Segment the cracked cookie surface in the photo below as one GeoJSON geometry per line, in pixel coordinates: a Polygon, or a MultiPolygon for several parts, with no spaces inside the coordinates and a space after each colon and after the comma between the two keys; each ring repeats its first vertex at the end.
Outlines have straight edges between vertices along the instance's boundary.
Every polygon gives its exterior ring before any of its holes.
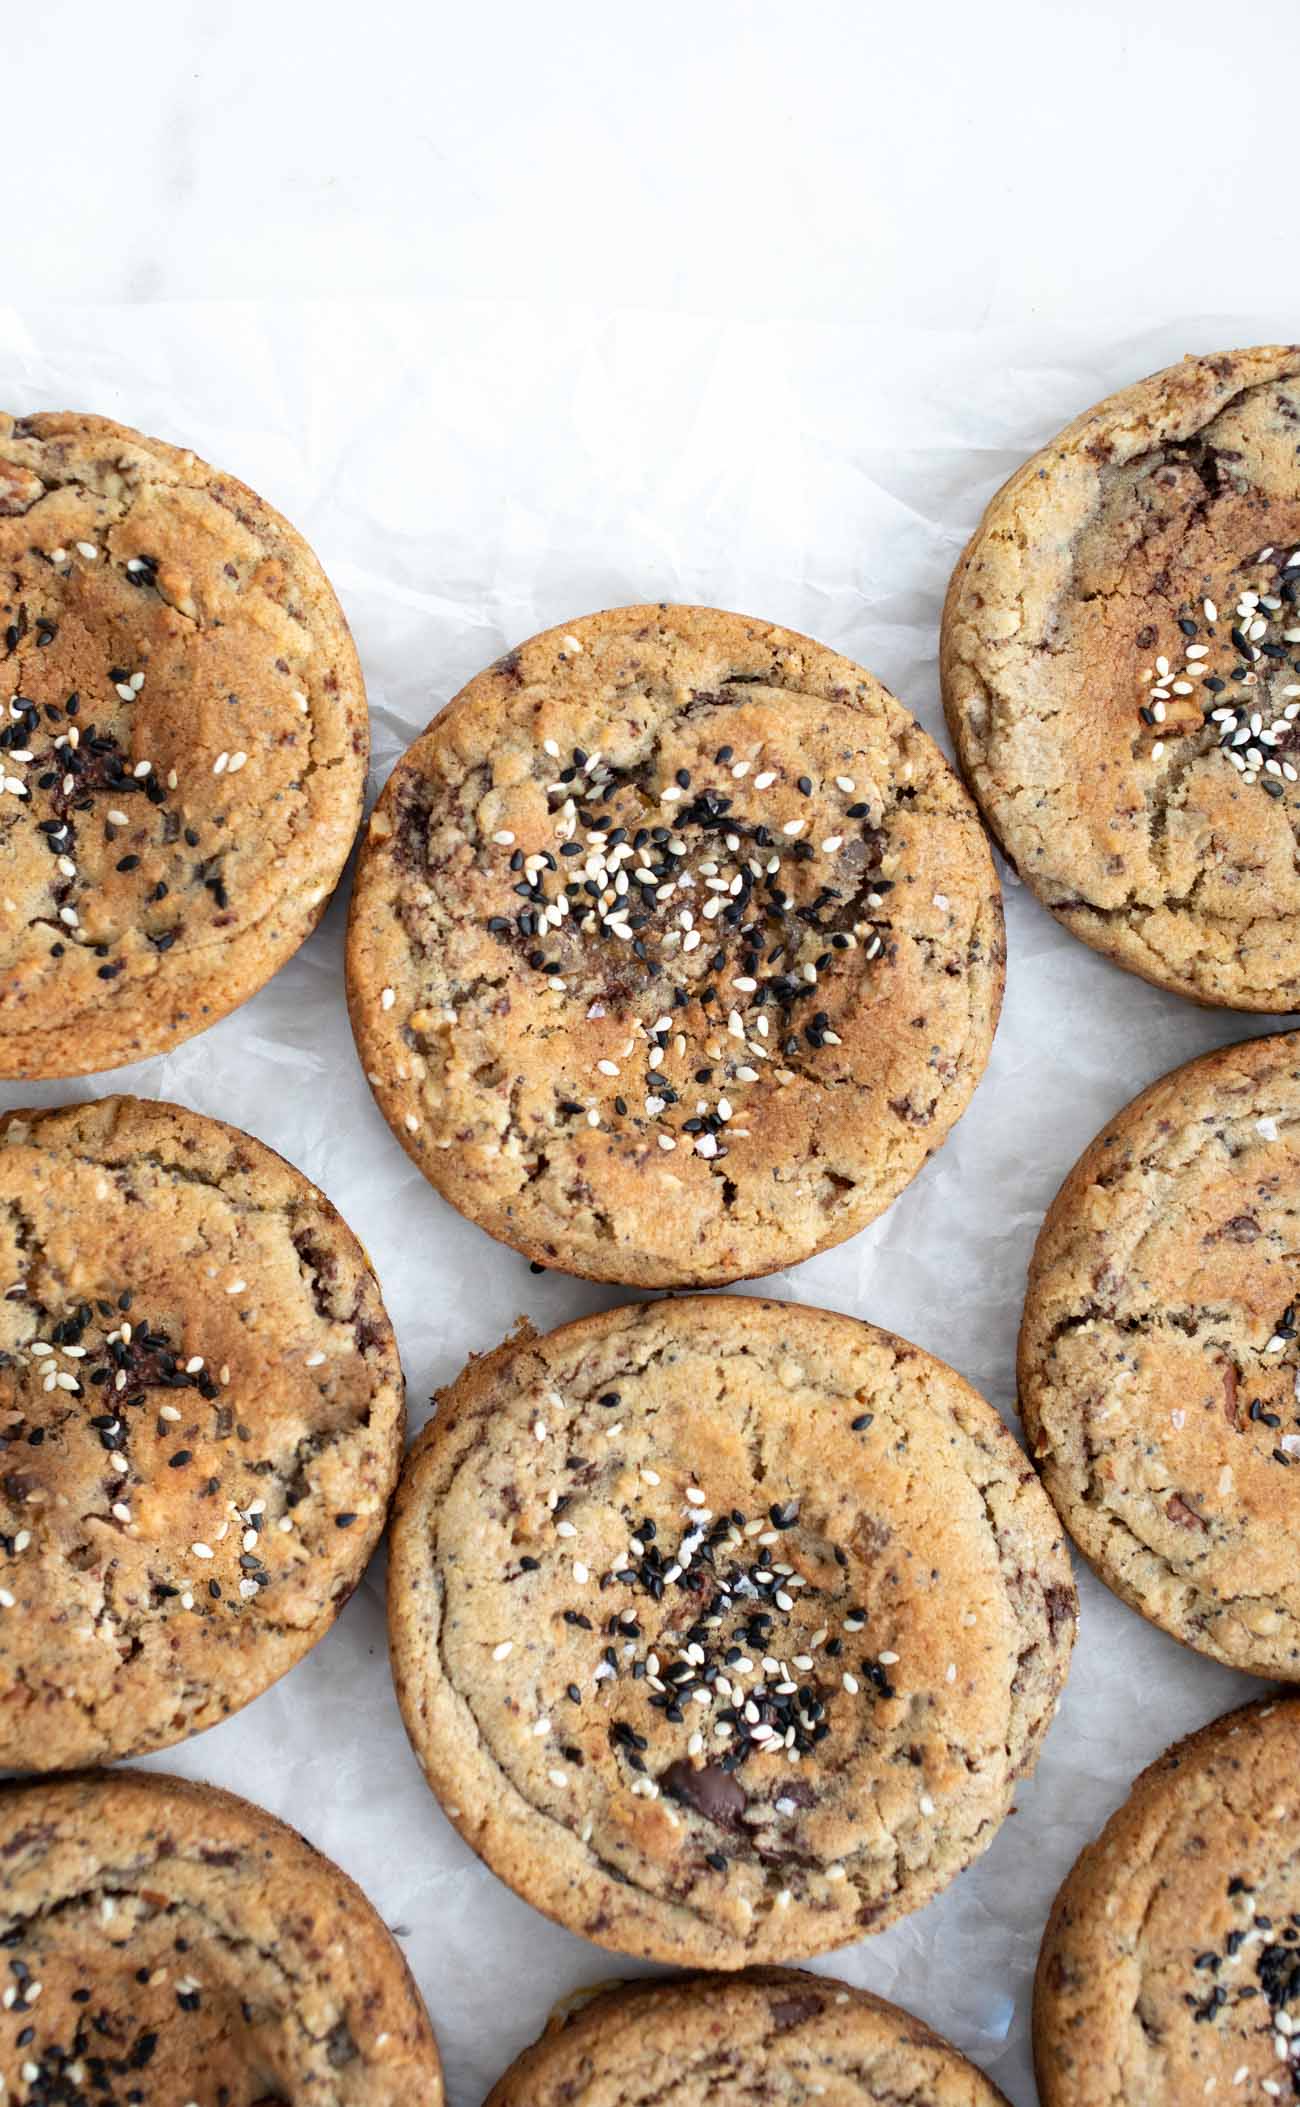
{"type": "Polygon", "coordinates": [[[0,1788],[0,1968],[5,1986],[0,2017],[0,2062],[7,2099],[34,2107],[124,2107],[133,2102],[221,2101],[244,2107],[439,2107],[443,2093],[437,2049],[427,2016],[396,1943],[358,1887],[291,1829],[233,1794],[159,1774],[120,1772],[0,1788]]]}
{"type": "Polygon", "coordinates": [[[1115,395],[1080,417],[1014,475],[992,501],[953,575],[944,614],[941,665],[945,708],[962,767],[995,837],[1038,898],[1088,944],[1155,982],[1209,1004],[1281,1013],[1300,1007],[1300,351],[1292,345],[1192,358],[1115,395]]]}
{"type": "Polygon", "coordinates": [[[1056,1899],[1040,1952],[1034,2003],[1035,2064],[1042,2107],[1180,2107],[1209,2098],[1243,2105],[1300,2097],[1300,1878],[1294,1845],[1297,1770],[1300,1765],[1300,1700],[1286,1699],[1232,1712],[1174,1746],[1141,1776],[1098,1840],[1082,1853],[1056,1899]]]}
{"type": "Polygon", "coordinates": [[[776,2099],[792,2107],[897,2107],[922,2100],[929,2107],[1007,2107],[1001,2093],[949,2043],[899,2007],[828,1977],[789,1969],[762,1969],[725,1979],[705,1976],[679,1981],[619,1985],[556,2019],[495,2086],[484,2107],[605,2107],[759,2107],[776,2099]]]}
{"type": "Polygon", "coordinates": [[[403,1381],[391,1328],[362,1248],[321,1193],[274,1153],[238,1130],[175,1106],[119,1097],[48,1112],[11,1113],[0,1124],[0,1765],[27,1770],[63,1768],[161,1748],[221,1719],[257,1695],[323,1636],[359,1579],[382,1530],[400,1459],[404,1425],[403,1381]]]}
{"type": "Polygon", "coordinates": [[[390,1641],[399,1702],[416,1753],[447,1814],[492,1869],[537,1908],[599,1943],[625,1952],[719,1968],[805,1957],[852,1941],[924,1903],[988,1845],[1037,1754],[1066,1673],[1077,1607],[1064,1540],[1032,1468],[993,1410],[949,1368],[905,1342],[846,1316],[745,1298],[698,1297],[607,1311],[540,1338],[525,1334],[471,1365],[446,1393],[408,1458],[395,1507],[389,1570],[390,1641]]]}
{"type": "Polygon", "coordinates": [[[1265,1036],[1211,1053],[1163,1077],[1121,1112],[1084,1152],[1048,1212],[1033,1256],[1019,1349],[1020,1409],[1045,1485],[1073,1538],[1109,1586],[1154,1623],[1227,1665],[1259,1675],[1300,1680],[1300,1584],[1294,1551],[1300,1511],[1300,1364],[1296,1319],[1300,1293],[1300,1034],[1265,1036]]]}
{"type": "Polygon", "coordinates": [[[622,1283],[713,1285],[778,1269],[856,1232],[896,1198],[964,1109],[985,1065],[1000,1004],[1005,953],[998,882],[974,806],[933,743],[867,672],[807,639],[756,620],[699,608],[646,605],[595,615],[532,639],[462,689],[398,765],[369,824],[359,863],[349,933],[349,1002],[361,1060],[392,1130],[431,1182],[470,1218],[539,1264],[622,1283]]]}
{"type": "Polygon", "coordinates": [[[64,1076],[109,1068],[167,1049],[217,1020],[260,988],[316,927],[361,820],[369,724],[360,670],[344,617],[315,556],[291,526],[245,486],[187,453],[99,417],[62,413],[0,420],[0,747],[0,1075],[64,1076]]]}

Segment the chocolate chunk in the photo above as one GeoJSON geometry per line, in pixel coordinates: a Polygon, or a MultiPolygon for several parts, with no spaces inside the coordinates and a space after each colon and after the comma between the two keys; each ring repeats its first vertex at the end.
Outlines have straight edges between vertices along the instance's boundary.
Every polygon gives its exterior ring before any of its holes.
{"type": "Polygon", "coordinates": [[[777,2028],[783,2031],[803,2023],[806,2019],[820,2014],[823,2009],[822,2001],[816,1994],[804,1993],[771,2003],[770,2008],[773,2021],[777,2028]]]}
{"type": "Polygon", "coordinates": [[[679,1759],[670,1765],[660,1778],[661,1787],[671,1797],[719,1827],[735,1831],[749,1802],[746,1793],[733,1775],[710,1763],[698,1770],[688,1759],[679,1759]]]}
{"type": "Polygon", "coordinates": [[[1207,1524],[1179,1494],[1173,1494],[1167,1502],[1165,1511],[1168,1517],[1179,1526],[1185,1528],[1206,1528],[1207,1524]]]}

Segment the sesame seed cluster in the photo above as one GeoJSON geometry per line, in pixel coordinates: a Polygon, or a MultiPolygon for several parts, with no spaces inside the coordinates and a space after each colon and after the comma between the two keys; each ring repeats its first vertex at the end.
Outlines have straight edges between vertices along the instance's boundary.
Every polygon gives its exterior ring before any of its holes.
{"type": "Polygon", "coordinates": [[[1047,1490],[1072,1535],[1109,1584],[1144,1614],[1205,1654],[1249,1672],[1300,1681],[1300,1598],[1293,1551],[1300,1487],[1300,1354],[1297,1350],[1297,1223],[1300,1215],[1300,1044],[1293,1035],[1266,1035],[1204,1056],[1156,1082],[1102,1131],[1071,1172],[1047,1217],[1034,1256],[1020,1342],[1019,1405],[1047,1490]]]}
{"type": "Polygon", "coordinates": [[[313,2097],[353,2107],[439,2107],[443,2094],[437,2053],[426,2015],[394,1941],[358,1889],[292,1831],[230,1793],[164,1776],[122,1771],[11,1789],[0,1801],[0,1850],[6,1870],[0,1901],[0,2007],[17,2049],[5,2094],[29,2107],[194,2107],[210,2101],[277,2107],[313,2097]]]}
{"type": "Polygon", "coordinates": [[[394,1132],[434,1184],[476,1220],[541,1264],[641,1284],[723,1281],[770,1270],[850,1234],[894,1198],[963,1109],[985,1061],[1000,998],[1004,939],[992,863],[971,807],[932,743],[862,669],[789,632],[702,608],[623,608],[538,637],[467,686],[399,763],[372,820],[358,872],[349,937],[349,1000],[361,1058],[394,1132]]]}
{"type": "Polygon", "coordinates": [[[49,1769],[161,1747],[236,1709],[285,1670],[323,1633],[357,1580],[381,1529],[400,1454],[403,1417],[399,1363],[375,1283],[354,1240],[318,1193],[261,1145],[180,1108],[112,1098],[57,1113],[11,1115],[0,1130],[0,1584],[0,1762],[19,1769],[49,1769]]]}
{"type": "Polygon", "coordinates": [[[1158,984],[1223,1007],[1283,1013],[1300,1006],[1300,865],[1295,858],[1300,701],[1300,350],[1267,348],[1186,360],[1087,411],[1023,466],[993,499],[953,575],[944,614],[940,656],[945,708],[963,771],[998,842],[1042,902],[1093,947],[1158,984]]]}
{"type": "Polygon", "coordinates": [[[1036,2064],[1043,2107],[1115,2107],[1132,2099],[1262,2102],[1300,2099],[1300,1889],[1289,1839],[1294,1820],[1296,1760],[1300,1745],[1300,1705],[1293,1698],[1232,1712],[1177,1745],[1139,1778],[1129,1799],[1071,1872],[1052,1912],[1040,1959],[1035,2005],[1036,2064]]]}
{"type": "Polygon", "coordinates": [[[1151,760],[1160,761],[1171,737],[1210,729],[1222,753],[1248,786],[1258,783],[1272,799],[1282,799],[1300,778],[1292,756],[1300,745],[1300,550],[1285,552],[1267,546],[1237,568],[1229,589],[1236,597],[1231,618],[1222,622],[1217,601],[1205,596],[1195,614],[1181,614],[1177,621],[1178,643],[1173,661],[1163,650],[1139,677],[1146,696],[1138,708],[1141,722],[1152,730],[1151,760]]]}
{"type": "Polygon", "coordinates": [[[315,558],[289,526],[244,487],[180,452],[95,417],[0,418],[0,970],[0,1065],[7,1076],[70,1075],[115,1066],[171,1045],[213,1022],[261,985],[314,927],[345,859],[359,817],[368,746],[364,690],[344,619],[315,558]]]}
{"type": "Polygon", "coordinates": [[[916,1907],[985,1846],[1007,1807],[1013,1779],[1031,1765],[1065,1673],[1075,1614],[1068,1562],[1046,1499],[997,1417],[949,1369],[867,1325],[781,1304],[690,1299],[613,1311],[475,1362],[441,1402],[404,1475],[393,1530],[389,1610],[395,1677],[408,1730],[442,1804],[494,1870],[559,1920],[619,1950],[726,1965],[825,1950],[916,1907]]]}

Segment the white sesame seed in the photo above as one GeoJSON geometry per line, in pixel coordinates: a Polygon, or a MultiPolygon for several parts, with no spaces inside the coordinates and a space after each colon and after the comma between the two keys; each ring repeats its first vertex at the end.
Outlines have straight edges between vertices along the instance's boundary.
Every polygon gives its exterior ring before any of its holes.
{"type": "Polygon", "coordinates": [[[207,1543],[196,1541],[191,1544],[191,1554],[202,1560],[211,1560],[214,1555],[212,1548],[207,1543]]]}
{"type": "Polygon", "coordinates": [[[515,842],[515,834],[511,831],[504,828],[495,832],[492,837],[493,842],[498,846],[507,847],[513,846],[515,842]]]}
{"type": "Polygon", "coordinates": [[[513,1641],[505,1640],[495,1646],[492,1653],[492,1659],[497,1662],[503,1661],[509,1656],[513,1649],[513,1641]]]}
{"type": "Polygon", "coordinates": [[[95,561],[99,552],[95,544],[85,541],[78,541],[75,546],[79,554],[87,561],[95,561]]]}
{"type": "Polygon", "coordinates": [[[231,753],[228,764],[227,773],[235,773],[244,767],[248,759],[247,753],[242,751],[236,751],[231,753]]]}

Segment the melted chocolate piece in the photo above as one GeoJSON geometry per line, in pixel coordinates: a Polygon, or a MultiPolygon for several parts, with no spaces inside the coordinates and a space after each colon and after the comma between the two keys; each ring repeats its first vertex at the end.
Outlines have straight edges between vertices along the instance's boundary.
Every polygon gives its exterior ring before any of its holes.
{"type": "Polygon", "coordinates": [[[733,1775],[709,1763],[699,1770],[688,1759],[679,1759],[670,1765],[660,1779],[661,1786],[671,1797],[721,1828],[736,1832],[748,1801],[746,1793],[733,1775]]]}

